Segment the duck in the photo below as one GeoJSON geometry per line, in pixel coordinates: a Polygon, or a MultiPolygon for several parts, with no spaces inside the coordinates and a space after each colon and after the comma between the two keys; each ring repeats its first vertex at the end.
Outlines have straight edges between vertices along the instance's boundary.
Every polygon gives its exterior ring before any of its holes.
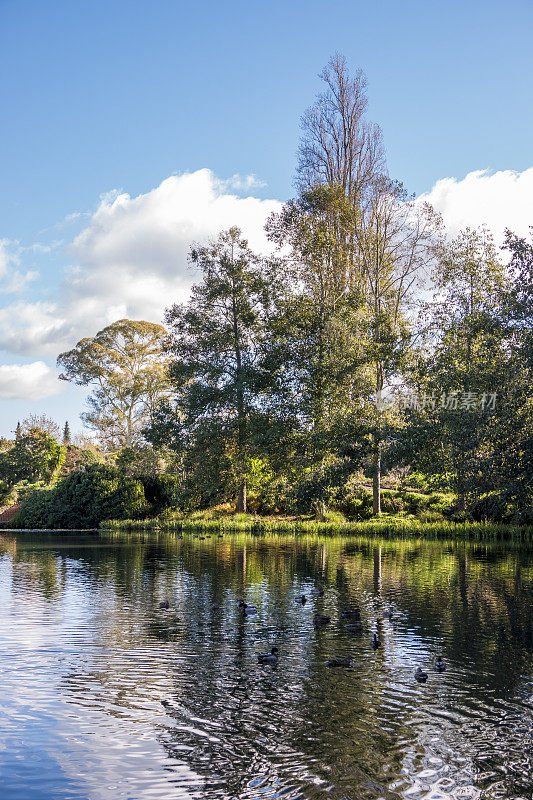
{"type": "Polygon", "coordinates": [[[315,627],[317,627],[329,624],[331,621],[331,617],[326,615],[322,615],[317,613],[315,613],[313,617],[313,623],[315,627]]]}
{"type": "Polygon", "coordinates": [[[419,666],[418,666],[414,674],[415,679],[420,683],[424,683],[426,682],[428,678],[428,674],[422,671],[421,667],[419,666]]]}
{"type": "Polygon", "coordinates": [[[441,655],[438,655],[435,662],[435,669],[439,672],[441,672],[445,671],[446,667],[441,655]]]}
{"type": "Polygon", "coordinates": [[[331,668],[336,667],[350,667],[352,662],[352,657],[348,655],[344,657],[337,657],[330,659],[325,662],[327,666],[331,668]]]}
{"type": "Polygon", "coordinates": [[[166,600],[164,601],[159,603],[159,609],[164,610],[169,610],[170,606],[170,604],[168,600],[166,600]]]}
{"type": "Polygon", "coordinates": [[[372,646],[374,650],[378,649],[381,645],[381,641],[376,633],[374,633],[373,636],[372,642],[372,646]]]}
{"type": "Polygon", "coordinates": [[[257,613],[257,607],[248,604],[244,601],[243,600],[239,601],[238,606],[241,610],[244,615],[257,613]]]}
{"type": "Polygon", "coordinates": [[[346,619],[354,621],[359,621],[360,619],[360,611],[358,608],[351,610],[346,610],[342,612],[342,616],[346,619]]]}
{"type": "Polygon", "coordinates": [[[274,646],[269,653],[257,653],[258,662],[261,664],[267,664],[276,665],[278,662],[278,648],[274,646]]]}
{"type": "Polygon", "coordinates": [[[350,633],[360,633],[362,630],[362,624],[361,620],[357,620],[345,625],[345,630],[350,633]]]}
{"type": "Polygon", "coordinates": [[[307,598],[305,595],[301,595],[298,599],[297,602],[301,603],[303,605],[307,602],[307,598]]]}
{"type": "Polygon", "coordinates": [[[383,618],[386,619],[392,620],[394,616],[394,610],[391,605],[390,607],[383,612],[383,618]]]}
{"type": "Polygon", "coordinates": [[[319,597],[323,597],[324,595],[324,590],[321,586],[316,588],[312,588],[310,593],[312,596],[319,597]]]}

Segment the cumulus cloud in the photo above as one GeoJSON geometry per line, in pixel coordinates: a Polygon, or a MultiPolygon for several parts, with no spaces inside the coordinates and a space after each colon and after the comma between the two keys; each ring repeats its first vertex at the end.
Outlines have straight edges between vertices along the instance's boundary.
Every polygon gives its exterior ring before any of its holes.
{"type": "Polygon", "coordinates": [[[28,284],[36,280],[39,276],[39,272],[32,270],[23,272],[16,268],[20,262],[20,248],[13,248],[16,244],[7,239],[0,239],[0,294],[10,294],[22,292],[28,284]]]}
{"type": "MultiPolygon", "coordinates": [[[[14,354],[36,357],[55,357],[59,352],[72,347],[83,336],[93,335],[103,326],[123,317],[161,321],[165,308],[173,302],[186,300],[191,285],[197,277],[188,265],[187,257],[191,244],[204,242],[233,225],[239,225],[254,250],[265,253],[271,250],[263,229],[266,218],[281,207],[281,202],[234,194],[241,189],[250,190],[260,184],[254,176],[237,176],[223,182],[206,168],[192,173],[171,176],[150,191],[133,197],[126,193],[114,191],[102,196],[98,206],[85,227],[67,248],[73,264],[66,272],[61,290],[53,301],[27,303],[16,300],[0,309],[0,348],[14,354]]],[[[533,223],[533,172],[532,168],[521,173],[474,171],[462,179],[444,178],[436,182],[431,190],[419,199],[429,201],[442,214],[449,232],[453,235],[467,225],[475,227],[485,223],[493,232],[497,242],[501,242],[505,226],[523,235],[533,223]]],[[[18,258],[24,255],[21,247],[17,252],[4,240],[0,245],[0,290],[20,289],[37,274],[20,270],[18,258]]]]}
{"type": "Polygon", "coordinates": [[[42,361],[37,361],[32,363],[21,365],[17,364],[7,365],[0,365],[0,400],[19,400],[23,401],[32,400],[40,400],[60,392],[63,388],[58,379],[56,373],[42,361]]]}
{"type": "Polygon", "coordinates": [[[230,179],[217,181],[221,191],[225,191],[232,189],[235,191],[249,191],[253,189],[263,188],[267,186],[267,183],[258,178],[255,174],[251,174],[244,176],[242,176],[236,173],[230,179]]]}
{"type": "MultiPolygon", "coordinates": [[[[11,352],[36,355],[55,355],[64,349],[72,347],[81,336],[93,335],[101,327],[121,317],[161,321],[165,307],[173,302],[185,300],[196,275],[188,266],[187,257],[191,244],[204,242],[233,225],[240,226],[252,249],[262,253],[272,250],[262,229],[267,217],[281,207],[279,201],[237,196],[227,191],[231,182],[221,182],[207,168],[193,173],[169,177],[153,190],[135,197],[125,193],[113,192],[103,196],[88,225],[68,247],[74,264],[66,273],[59,303],[15,304],[0,311],[0,347],[11,352]]],[[[249,189],[255,179],[251,176],[243,181],[249,189]]]]}
{"type": "Polygon", "coordinates": [[[533,167],[521,172],[517,172],[509,170],[493,172],[486,170],[479,170],[468,173],[464,179],[446,178],[438,180],[429,192],[423,195],[418,199],[428,201],[442,216],[447,230],[453,237],[466,226],[473,228],[485,225],[491,230],[498,245],[503,242],[505,227],[520,235],[527,235],[529,226],[533,225],[533,167]]]}

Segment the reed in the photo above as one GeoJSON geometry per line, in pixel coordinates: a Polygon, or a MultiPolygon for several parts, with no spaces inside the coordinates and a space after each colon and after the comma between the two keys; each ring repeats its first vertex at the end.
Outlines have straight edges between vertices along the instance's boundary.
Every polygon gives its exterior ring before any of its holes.
{"type": "Polygon", "coordinates": [[[392,518],[343,523],[325,522],[301,519],[249,518],[227,517],[208,519],[197,518],[169,519],[158,518],[141,520],[108,520],[100,524],[100,529],[116,531],[157,531],[247,533],[285,533],[350,536],[396,536],[396,535],[431,538],[462,538],[474,540],[498,540],[533,541],[533,526],[521,526],[487,522],[453,522],[449,521],[429,522],[392,518]]]}

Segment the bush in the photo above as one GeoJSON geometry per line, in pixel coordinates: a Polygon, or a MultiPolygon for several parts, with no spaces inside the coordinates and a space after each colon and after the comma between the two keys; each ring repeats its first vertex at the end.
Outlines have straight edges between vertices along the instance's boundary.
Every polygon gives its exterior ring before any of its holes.
{"type": "Polygon", "coordinates": [[[142,476],[138,479],[142,482],[147,503],[151,506],[150,513],[156,515],[160,513],[165,509],[179,507],[181,498],[180,483],[177,475],[162,474],[154,476],[142,476]]]}
{"type": "Polygon", "coordinates": [[[289,485],[286,478],[282,477],[278,478],[273,478],[262,487],[255,498],[253,504],[253,510],[262,515],[276,514],[277,513],[281,514],[286,513],[288,504],[289,485]]]}
{"type": "Polygon", "coordinates": [[[389,490],[383,490],[381,496],[381,507],[383,512],[390,514],[401,514],[405,509],[405,504],[403,499],[398,492],[389,490]]]}
{"type": "Polygon", "coordinates": [[[416,514],[420,511],[428,507],[430,496],[424,494],[412,492],[403,492],[402,495],[405,506],[406,513],[416,514]]]}
{"type": "Polygon", "coordinates": [[[348,518],[354,520],[362,520],[369,519],[372,515],[372,493],[363,487],[355,489],[344,497],[338,504],[339,510],[348,518]]]}
{"type": "Polygon", "coordinates": [[[436,512],[444,516],[451,515],[456,499],[455,495],[448,493],[440,493],[436,492],[429,496],[429,500],[427,506],[429,510],[436,512]]]}
{"type": "Polygon", "coordinates": [[[147,515],[148,509],[143,485],[140,481],[119,476],[117,470],[109,465],[93,464],[83,471],[73,472],[51,489],[37,489],[28,494],[24,500],[20,511],[12,523],[13,527],[44,529],[75,528],[94,528],[104,519],[140,519],[147,515]]]}
{"type": "Polygon", "coordinates": [[[469,506],[467,510],[469,516],[476,521],[492,520],[498,522],[508,522],[512,516],[513,512],[512,506],[509,502],[505,492],[490,492],[483,495],[469,506]]]}

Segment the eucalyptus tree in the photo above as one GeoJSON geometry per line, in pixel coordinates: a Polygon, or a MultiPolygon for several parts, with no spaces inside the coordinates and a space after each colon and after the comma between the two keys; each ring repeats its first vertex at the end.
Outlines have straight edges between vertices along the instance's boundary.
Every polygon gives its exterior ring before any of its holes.
{"type": "Polygon", "coordinates": [[[88,398],[89,411],[81,415],[85,424],[96,431],[103,444],[112,449],[133,445],[142,439],[142,430],[147,424],[157,404],[169,394],[168,371],[168,360],[163,347],[167,334],[162,326],[151,322],[122,319],[102,329],[95,336],[81,339],[72,350],[60,354],[56,362],[63,370],[59,378],[92,388],[92,392],[88,398]]]}

